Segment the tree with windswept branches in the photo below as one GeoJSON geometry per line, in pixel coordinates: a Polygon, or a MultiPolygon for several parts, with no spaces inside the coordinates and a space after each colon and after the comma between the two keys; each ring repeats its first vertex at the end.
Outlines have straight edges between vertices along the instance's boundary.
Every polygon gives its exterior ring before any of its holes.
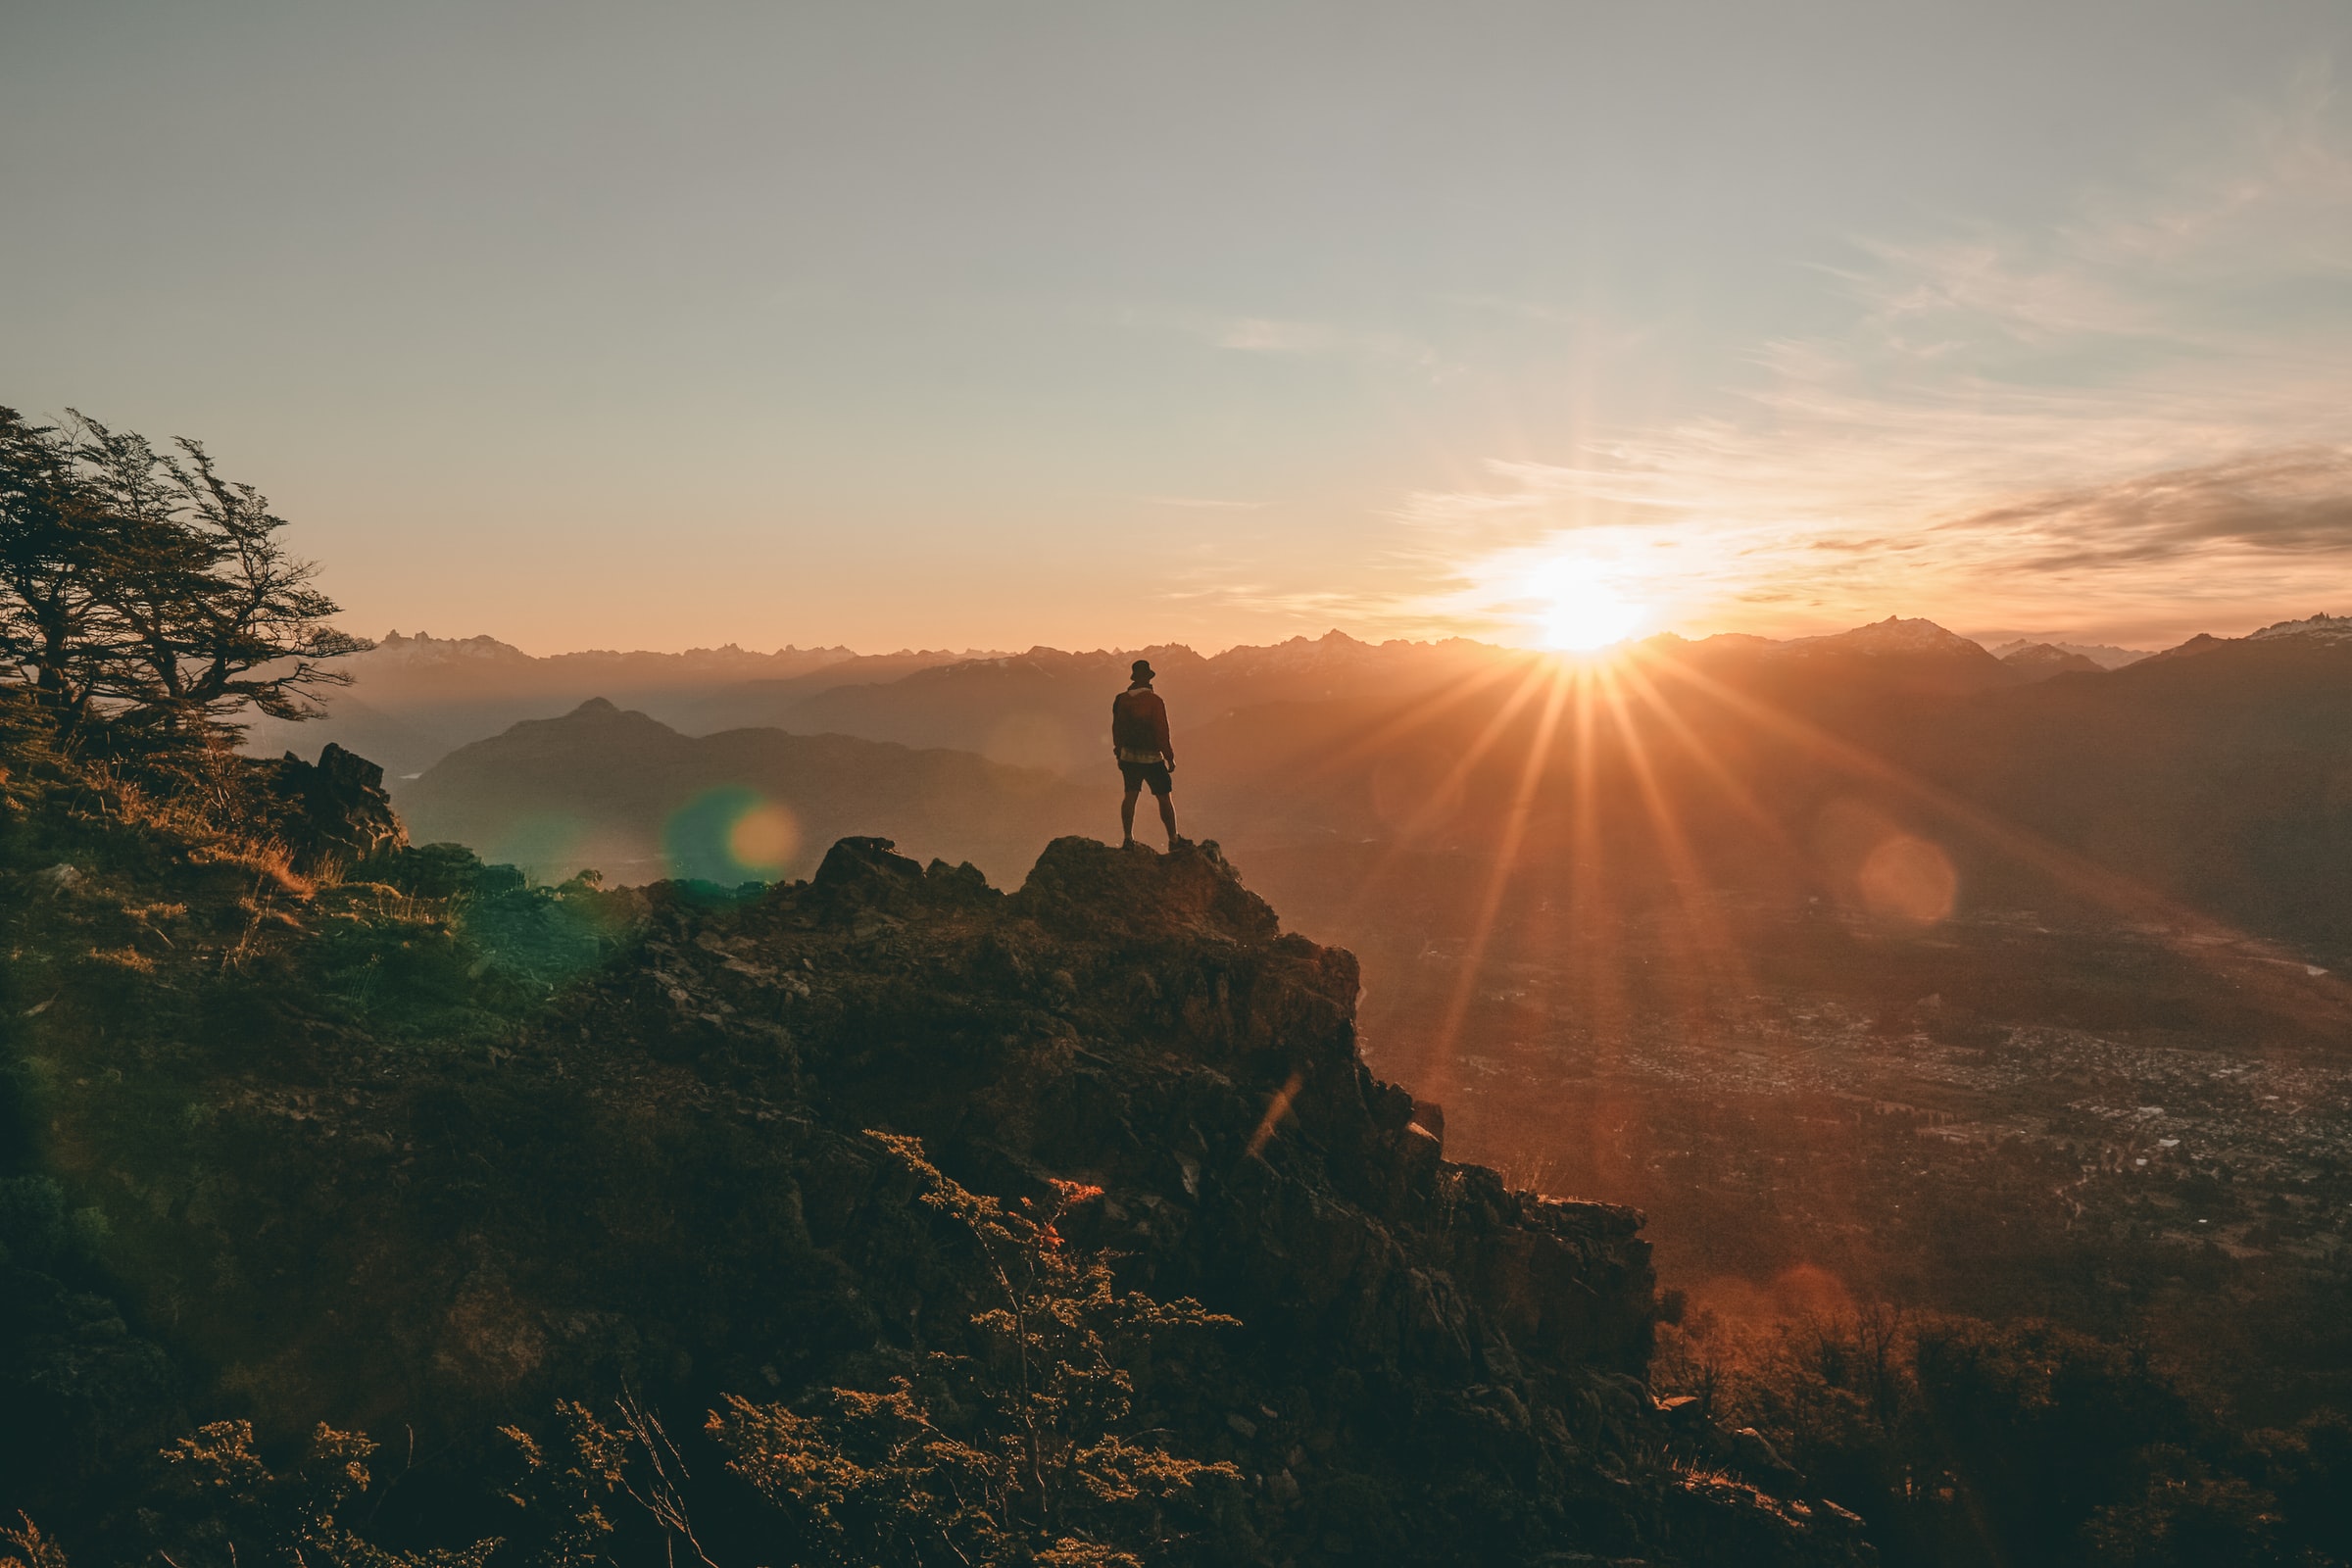
{"type": "Polygon", "coordinates": [[[0,659],[63,737],[77,732],[112,650],[114,629],[101,596],[105,528],[69,442],[55,428],[32,424],[14,410],[0,407],[0,659]]]}
{"type": "Polygon", "coordinates": [[[350,681],[328,662],[371,646],[329,625],[339,607],[315,586],[317,566],[288,553],[278,535],[286,525],[255,487],[225,479],[201,444],[182,438],[170,453],[74,411],[64,428],[33,424],[12,410],[0,409],[0,658],[69,749],[144,750],[222,747],[239,733],[244,709],[290,720],[320,714],[318,692],[350,681]]]}

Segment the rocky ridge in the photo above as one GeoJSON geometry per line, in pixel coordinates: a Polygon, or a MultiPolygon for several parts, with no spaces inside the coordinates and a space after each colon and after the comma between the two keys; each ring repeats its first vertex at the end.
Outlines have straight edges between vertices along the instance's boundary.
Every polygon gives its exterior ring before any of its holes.
{"type": "MultiPolygon", "coordinates": [[[[683,1090],[689,1061],[712,1116],[734,1118],[802,1146],[801,1211],[818,1248],[846,1261],[867,1248],[897,1197],[892,1178],[849,1135],[862,1124],[919,1136],[943,1168],[976,1190],[1016,1198],[1042,1195],[1055,1178],[1102,1189],[1067,1228],[1073,1241],[1116,1254],[1123,1283],[1232,1314],[1246,1326],[1218,1373],[1156,1391],[1162,1417],[1248,1477],[1260,1561],[1572,1561],[1578,1548],[1657,1561],[1855,1561],[1860,1532],[1752,1439],[1712,1432],[1688,1405],[1658,1406],[1643,1383],[1656,1305],[1640,1215],[1616,1205],[1510,1192],[1491,1170],[1444,1160],[1434,1108],[1371,1075],[1355,1050],[1353,957],[1284,933],[1210,844],[1164,856],[1056,840],[1016,894],[998,895],[968,867],[918,867],[878,839],[837,843],[813,880],[727,911],[664,910],[648,928],[644,966],[610,978],[579,1004],[580,1029],[649,1043],[683,1090]],[[774,1054],[754,1094],[734,1064],[774,1054]]],[[[911,1349],[944,1314],[888,1260],[866,1258],[855,1338],[911,1349]]],[[[761,1375],[790,1387],[817,1369],[772,1359],[761,1375]]]]}
{"type": "Polygon", "coordinates": [[[1652,1400],[1643,1382],[1656,1303],[1639,1214],[1614,1205],[1542,1198],[1442,1157],[1440,1112],[1367,1071],[1355,1050],[1353,958],[1282,931],[1211,845],[1163,856],[1061,839],[1009,896],[967,867],[917,866],[875,839],[838,843],[813,878],[746,899],[689,887],[525,889],[442,847],[387,850],[338,883],[275,882],[200,854],[177,873],[163,840],[68,839],[37,813],[17,818],[0,870],[19,899],[13,981],[12,1082],[46,1163],[15,1181],[81,1229],[17,1251],[6,1324],[38,1418],[11,1435],[39,1512],[105,1542],[87,1487],[118,1488],[175,1422],[239,1412],[279,1443],[321,1421],[414,1435],[422,1463],[386,1515],[416,1539],[502,1528],[472,1512],[495,1423],[542,1419],[551,1399],[633,1389],[683,1434],[729,1393],[792,1401],[882,1382],[959,1343],[988,1288],[866,1131],[913,1135],[965,1187],[1015,1201],[1065,1180],[1101,1190],[1064,1224],[1069,1243],[1108,1253],[1124,1287],[1199,1301],[1241,1322],[1213,1351],[1137,1369],[1138,1421],[1244,1477],[1219,1538],[1169,1561],[1838,1563],[1868,1560],[1857,1526],[1760,1445],[1652,1400]]]}
{"type": "Polygon", "coordinates": [[[2352,616],[2334,616],[2322,612],[2304,619],[2283,621],[2261,628],[2249,634],[2247,640],[2273,640],[2291,637],[2330,643],[2352,642],[2352,616]]]}
{"type": "Polygon", "coordinates": [[[331,858],[345,863],[402,849],[409,838],[391,804],[380,766],[329,741],[315,763],[290,751],[277,760],[256,760],[249,763],[264,794],[278,836],[297,864],[313,868],[331,858]]]}

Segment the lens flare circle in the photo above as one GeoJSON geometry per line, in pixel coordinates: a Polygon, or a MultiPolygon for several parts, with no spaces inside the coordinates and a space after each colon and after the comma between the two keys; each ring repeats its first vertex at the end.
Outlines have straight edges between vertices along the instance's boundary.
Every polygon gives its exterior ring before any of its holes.
{"type": "Polygon", "coordinates": [[[1957,900],[1958,874],[1948,856],[1936,844],[1911,834],[1895,834],[1882,841],[1864,858],[1855,881],[1865,906],[1876,915],[1921,925],[1935,925],[1949,916],[1957,900]]]}
{"type": "Polygon", "coordinates": [[[801,837],[798,821],[788,809],[774,802],[760,802],[736,818],[728,830],[727,848],[734,860],[745,869],[774,876],[790,863],[800,847],[801,837]]]}
{"type": "Polygon", "coordinates": [[[795,814],[784,804],[747,786],[731,785],[704,791],[672,812],[662,828],[662,850],[669,876],[680,880],[709,882],[730,887],[750,881],[771,881],[783,874],[798,856],[803,836],[795,814]]]}

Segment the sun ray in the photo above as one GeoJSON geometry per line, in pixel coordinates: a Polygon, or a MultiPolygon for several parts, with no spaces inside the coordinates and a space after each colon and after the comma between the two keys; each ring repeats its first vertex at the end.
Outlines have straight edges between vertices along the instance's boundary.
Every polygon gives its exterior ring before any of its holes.
{"type": "MultiPolygon", "coordinates": [[[[1660,662],[1659,668],[1752,723],[1800,744],[1848,775],[1883,785],[2055,880],[2063,887],[2148,930],[2174,955],[2205,969],[2218,969],[2217,947],[2259,947],[2248,933],[2002,819],[1953,793],[1926,781],[1806,720],[1677,662],[1660,662]]],[[[2250,978],[2282,1015],[2310,1025],[2340,1017],[2348,988],[2335,975],[2291,975],[2282,971],[2250,978]]]]}
{"type": "Polygon", "coordinates": [[[1479,762],[1504,733],[1512,718],[1541,689],[1545,666],[1536,662],[1527,666],[1521,681],[1468,748],[1430,793],[1424,805],[1396,829],[1392,843],[1359,884],[1345,915],[1349,924],[1358,918],[1376,887],[1409,851],[1414,840],[1433,827],[1444,806],[1455,789],[1464,785],[1479,762]]]}
{"type": "MultiPolygon", "coordinates": [[[[1712,1002],[1727,1002],[1738,1024],[1754,1027],[1762,1015],[1751,1000],[1759,988],[1745,951],[1721,916],[1668,795],[1657,775],[1647,745],[1634,724],[1625,690],[1636,685],[1622,662],[1603,673],[1601,684],[1617,727],[1620,749],[1640,792],[1652,832],[1668,867],[1682,920],[1661,927],[1672,973],[1685,979],[1678,988],[1684,1004],[1682,1046],[1690,1060],[1711,1066],[1721,1055],[1717,1033],[1710,1025],[1712,1002]]],[[[1839,1223],[1858,1223],[1864,1218],[1858,1193],[1823,1191],[1820,1200],[1838,1206],[1839,1223]]]]}
{"type": "Polygon", "coordinates": [[[1683,912],[1690,954],[1707,973],[1721,973],[1739,996],[1752,990],[1750,971],[1740,949],[1721,920],[1716,904],[1706,896],[1706,883],[1690,844],[1658,777],[1654,762],[1629,712],[1621,668],[1603,671],[1599,682],[1618,735],[1620,749],[1638,788],[1647,820],[1683,912]]]}
{"type": "Polygon", "coordinates": [[[1485,954],[1515,866],[1518,850],[1532,813],[1536,793],[1546,770],[1549,748],[1570,684],[1566,666],[1554,666],[1545,702],[1539,716],[1471,925],[1454,982],[1431,1047],[1424,1073],[1430,1097],[1442,1102],[1452,1087],[1454,1048],[1476,991],[1485,954]]]}
{"type": "Polygon", "coordinates": [[[1638,654],[1620,662],[1615,670],[1676,737],[1690,758],[1744,819],[1762,833],[1769,844],[1783,851],[1792,868],[1805,865],[1803,854],[1779,820],[1758,800],[1751,789],[1729,768],[1673,704],[1667,701],[1643,668],[1647,656],[1638,654]]]}
{"type": "Polygon", "coordinates": [[[1310,780],[1326,777],[1396,742],[1516,672],[1521,674],[1523,681],[1535,679],[1541,667],[1529,662],[1497,662],[1486,670],[1444,686],[1419,700],[1337,751],[1311,764],[1301,777],[1310,780]]]}
{"type": "Polygon", "coordinates": [[[1604,796],[1598,707],[1592,693],[1601,673],[1586,669],[1580,682],[1569,750],[1567,890],[1562,964],[1569,982],[1568,1002],[1590,1052],[1589,1069],[1595,1087],[1582,1131],[1587,1175],[1604,1190],[1621,1190],[1639,1153],[1626,1138],[1626,1123],[1607,1085],[1615,1081],[1635,1029],[1616,866],[1603,819],[1604,796]]]}

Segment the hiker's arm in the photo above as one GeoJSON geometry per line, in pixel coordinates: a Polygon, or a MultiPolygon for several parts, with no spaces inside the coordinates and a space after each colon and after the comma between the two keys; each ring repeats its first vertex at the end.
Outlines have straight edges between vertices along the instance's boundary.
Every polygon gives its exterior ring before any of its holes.
{"type": "Polygon", "coordinates": [[[1153,716],[1158,746],[1164,758],[1172,765],[1175,760],[1165,704],[1161,701],[1155,704],[1153,716]]]}

